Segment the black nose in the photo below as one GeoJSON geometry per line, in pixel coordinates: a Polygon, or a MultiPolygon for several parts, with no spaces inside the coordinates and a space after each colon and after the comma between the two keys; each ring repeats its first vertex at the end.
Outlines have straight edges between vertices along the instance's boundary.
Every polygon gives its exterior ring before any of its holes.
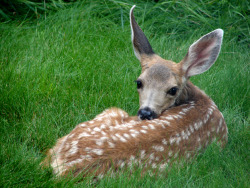
{"type": "Polygon", "coordinates": [[[146,120],[144,119],[151,120],[157,117],[156,113],[149,108],[147,107],[142,109],[141,109],[138,111],[138,115],[141,120],[146,120]]]}

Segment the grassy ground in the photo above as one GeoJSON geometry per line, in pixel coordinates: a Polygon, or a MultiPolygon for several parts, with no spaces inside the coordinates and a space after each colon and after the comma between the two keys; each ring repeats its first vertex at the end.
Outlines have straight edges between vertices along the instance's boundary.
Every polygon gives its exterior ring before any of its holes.
{"type": "Polygon", "coordinates": [[[171,1],[164,3],[139,3],[135,11],[135,16],[148,37],[155,51],[163,57],[178,62],[184,57],[190,44],[203,35],[217,28],[225,29],[225,36],[221,53],[215,65],[207,72],[191,79],[194,83],[205,91],[216,103],[224,115],[229,129],[229,140],[225,149],[221,151],[215,146],[211,146],[194,160],[183,167],[176,167],[171,170],[167,177],[140,177],[138,170],[132,173],[126,172],[114,177],[108,176],[96,183],[89,178],[79,181],[75,179],[56,179],[50,169],[41,169],[39,164],[44,157],[44,152],[55,144],[56,140],[69,132],[79,123],[90,119],[107,108],[114,106],[124,109],[131,115],[135,115],[138,109],[138,97],[134,81],[140,73],[140,65],[133,53],[130,37],[130,31],[128,15],[132,2],[122,3],[114,1],[106,1],[100,5],[95,2],[88,1],[63,9],[36,20],[14,21],[0,24],[0,96],[0,185],[6,187],[69,187],[73,186],[119,187],[249,187],[249,179],[249,85],[250,81],[249,70],[249,34],[249,23],[244,22],[245,14],[237,14],[240,8],[234,9],[226,4],[220,5],[224,14],[219,14],[219,5],[205,4],[209,1],[200,1],[199,11],[194,11],[197,5],[192,1],[184,1],[188,4],[175,3],[171,1]]]}

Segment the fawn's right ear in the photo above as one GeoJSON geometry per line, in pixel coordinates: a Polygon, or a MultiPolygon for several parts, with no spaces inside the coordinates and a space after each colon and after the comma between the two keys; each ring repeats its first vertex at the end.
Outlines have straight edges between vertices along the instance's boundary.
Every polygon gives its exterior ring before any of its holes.
{"type": "Polygon", "coordinates": [[[131,8],[130,13],[130,17],[131,35],[134,52],[139,61],[141,61],[141,66],[144,67],[143,63],[142,62],[142,56],[145,55],[150,56],[148,55],[153,55],[154,53],[150,44],[148,40],[143,32],[135,20],[133,13],[133,9],[135,8],[135,5],[131,8]]]}
{"type": "Polygon", "coordinates": [[[182,73],[183,71],[185,77],[188,78],[192,76],[200,74],[208,70],[213,64],[216,60],[220,52],[223,36],[223,30],[221,29],[217,29],[207,34],[202,37],[197,41],[190,46],[188,52],[186,56],[182,61],[181,63],[182,73]]]}

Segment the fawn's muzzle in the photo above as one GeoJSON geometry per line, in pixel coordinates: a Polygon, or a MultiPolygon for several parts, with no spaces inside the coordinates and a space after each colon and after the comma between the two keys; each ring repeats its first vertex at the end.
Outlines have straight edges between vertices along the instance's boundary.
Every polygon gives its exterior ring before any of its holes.
{"type": "Polygon", "coordinates": [[[149,108],[147,107],[142,109],[141,108],[138,112],[138,115],[141,120],[147,120],[145,119],[150,120],[151,120],[157,117],[157,114],[149,108]]]}

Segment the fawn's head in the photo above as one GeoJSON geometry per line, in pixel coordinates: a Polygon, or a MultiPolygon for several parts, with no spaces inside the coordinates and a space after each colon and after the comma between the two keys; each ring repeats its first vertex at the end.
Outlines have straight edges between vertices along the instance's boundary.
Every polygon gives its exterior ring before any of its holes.
{"type": "Polygon", "coordinates": [[[156,118],[165,110],[173,106],[181,95],[182,95],[183,89],[186,85],[188,79],[192,76],[200,74],[208,70],[216,60],[219,54],[222,42],[223,34],[223,30],[217,29],[205,35],[195,42],[190,46],[186,56],[184,58],[179,64],[172,61],[162,59],[161,57],[155,54],[145,35],[136,22],[133,13],[134,5],[130,11],[130,21],[132,38],[132,42],[135,54],[141,64],[142,69],[142,73],[136,81],[140,100],[140,108],[138,112],[138,115],[141,120],[148,119],[148,120],[156,118]]]}

